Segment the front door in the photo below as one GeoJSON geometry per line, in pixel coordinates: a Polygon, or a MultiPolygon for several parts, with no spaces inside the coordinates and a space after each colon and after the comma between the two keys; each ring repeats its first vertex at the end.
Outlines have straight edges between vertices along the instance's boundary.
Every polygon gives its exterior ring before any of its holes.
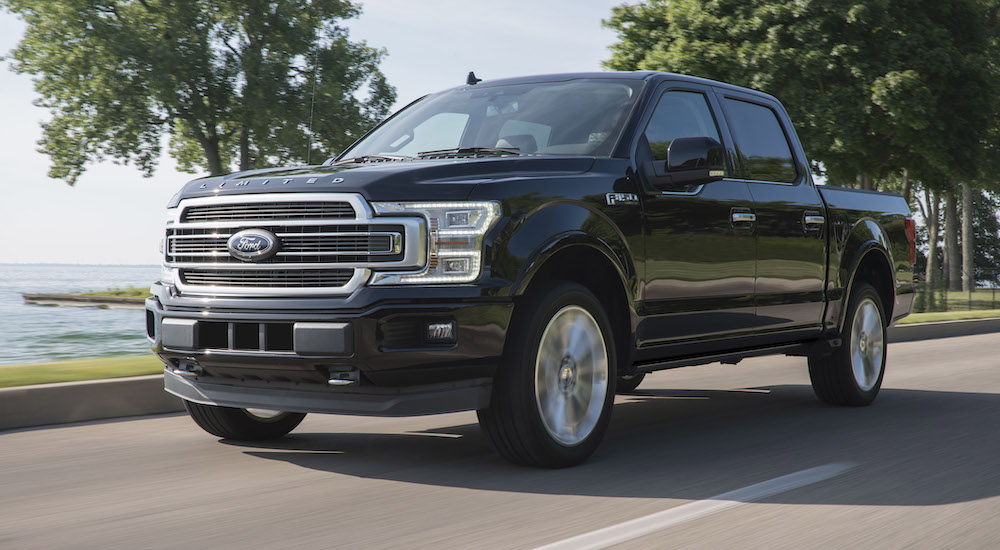
{"type": "MultiPolygon", "coordinates": [[[[638,346],[645,348],[685,344],[685,352],[702,353],[707,351],[686,345],[748,335],[754,328],[755,225],[745,220],[753,211],[753,202],[746,182],[729,178],[679,191],[646,193],[644,199],[645,266],[642,293],[644,316],[637,329],[638,346]]],[[[672,140],[683,137],[710,137],[723,144],[718,124],[712,112],[708,88],[685,84],[681,87],[668,88],[660,96],[638,141],[634,158],[639,165],[650,160],[665,162],[667,149],[672,140]]]]}

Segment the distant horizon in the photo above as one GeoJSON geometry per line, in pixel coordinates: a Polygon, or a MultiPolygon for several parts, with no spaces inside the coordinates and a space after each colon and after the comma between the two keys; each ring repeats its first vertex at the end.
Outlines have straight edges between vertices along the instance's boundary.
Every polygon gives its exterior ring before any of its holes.
{"type": "Polygon", "coordinates": [[[139,263],[81,263],[59,262],[0,262],[0,266],[75,266],[98,267],[147,267],[158,268],[161,264],[139,263]]]}

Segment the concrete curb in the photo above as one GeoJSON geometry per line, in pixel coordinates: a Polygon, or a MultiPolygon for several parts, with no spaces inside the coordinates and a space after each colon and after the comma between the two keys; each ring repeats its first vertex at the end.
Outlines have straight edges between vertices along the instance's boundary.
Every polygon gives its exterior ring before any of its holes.
{"type": "Polygon", "coordinates": [[[129,416],[159,414],[184,410],[181,400],[163,390],[163,375],[158,375],[101,380],[47,384],[0,389],[0,430],[129,416]]]}
{"type": "MultiPolygon", "coordinates": [[[[120,417],[147,415],[183,411],[183,405],[180,399],[163,391],[163,375],[146,376],[90,381],[38,385],[0,389],[0,430],[120,417]]],[[[889,343],[894,343],[1000,332],[1000,318],[937,322],[895,326],[888,330],[889,343]]]]}
{"type": "Polygon", "coordinates": [[[1000,318],[988,318],[986,319],[977,319],[920,323],[905,325],[899,325],[892,327],[888,330],[888,343],[897,343],[931,339],[966,336],[1000,332],[1000,318]]]}

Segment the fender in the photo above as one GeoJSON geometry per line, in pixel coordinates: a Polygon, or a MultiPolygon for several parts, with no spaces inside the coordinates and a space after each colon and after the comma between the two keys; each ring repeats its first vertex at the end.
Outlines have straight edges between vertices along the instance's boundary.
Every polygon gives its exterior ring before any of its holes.
{"type": "MultiPolygon", "coordinates": [[[[845,239],[840,242],[838,247],[840,262],[836,272],[830,274],[836,276],[836,288],[842,292],[838,297],[831,291],[827,317],[828,324],[834,323],[838,330],[843,330],[847,303],[852,293],[858,270],[864,260],[871,254],[878,255],[888,270],[886,276],[889,288],[894,288],[892,270],[894,264],[886,231],[878,222],[871,218],[862,218],[850,230],[845,239]]],[[[838,253],[835,249],[831,254],[838,253]]],[[[890,317],[892,312],[886,312],[890,317]]]]}
{"type": "Polygon", "coordinates": [[[611,262],[617,272],[630,301],[635,301],[637,285],[636,272],[632,252],[625,237],[617,226],[602,212],[592,207],[575,202],[559,202],[548,204],[532,212],[524,218],[508,241],[508,248],[524,259],[512,284],[511,295],[522,295],[545,263],[556,254],[571,247],[584,246],[599,252],[611,262]]]}

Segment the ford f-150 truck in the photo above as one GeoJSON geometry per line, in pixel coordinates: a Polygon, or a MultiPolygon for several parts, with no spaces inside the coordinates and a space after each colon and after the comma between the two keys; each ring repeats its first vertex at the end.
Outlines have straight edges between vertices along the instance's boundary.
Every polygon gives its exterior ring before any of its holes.
{"type": "Polygon", "coordinates": [[[634,391],[647,372],[777,353],[805,357],[817,397],[831,405],[866,406],[879,391],[886,363],[886,328],[912,310],[915,226],[901,196],[816,185],[787,112],[770,94],[698,78],[651,71],[539,76],[474,83],[418,99],[386,120],[324,165],[250,171],[193,180],[170,201],[164,238],[162,275],[147,303],[147,336],[165,366],[165,389],[183,399],[194,422],[213,435],[240,441],[287,435],[308,412],[392,416],[476,410],[483,430],[500,456],[519,464],[558,467],[580,463],[595,450],[608,426],[615,393],[634,391]]]}

